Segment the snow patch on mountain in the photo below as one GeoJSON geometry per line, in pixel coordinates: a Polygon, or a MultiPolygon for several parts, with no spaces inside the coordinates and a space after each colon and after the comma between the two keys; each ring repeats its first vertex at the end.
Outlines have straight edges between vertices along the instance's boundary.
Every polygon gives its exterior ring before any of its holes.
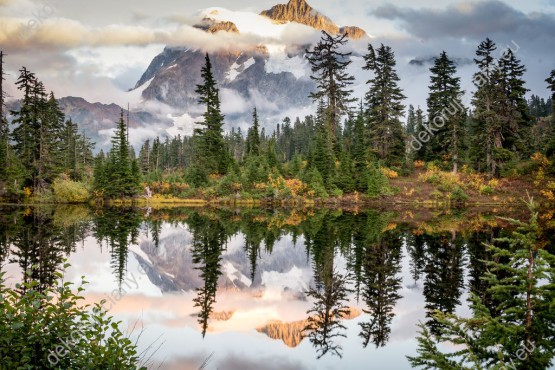
{"type": "Polygon", "coordinates": [[[191,116],[187,112],[182,115],[176,115],[168,114],[167,117],[173,121],[173,126],[167,129],[166,128],[166,132],[173,137],[175,137],[179,135],[184,136],[192,136],[195,126],[195,122],[199,120],[191,116]]]}
{"type": "Polygon", "coordinates": [[[286,27],[282,24],[274,24],[271,19],[251,12],[233,11],[223,8],[217,7],[213,7],[201,11],[200,15],[205,18],[212,19],[219,22],[228,21],[233,22],[237,27],[241,34],[251,34],[263,37],[275,38],[277,39],[281,37],[286,27]]]}
{"type": "Polygon", "coordinates": [[[228,72],[226,77],[229,82],[234,81],[239,74],[247,69],[251,66],[255,64],[255,59],[252,57],[246,61],[241,64],[239,64],[236,62],[233,64],[228,72]]]}
{"type": "Polygon", "coordinates": [[[223,271],[227,278],[235,284],[236,280],[237,281],[248,287],[252,286],[252,281],[240,271],[229,261],[227,261],[223,266],[223,271]]]}
{"type": "Polygon", "coordinates": [[[291,57],[288,56],[285,51],[285,46],[279,49],[275,49],[270,52],[270,56],[265,65],[265,72],[277,74],[284,72],[290,72],[298,79],[309,76],[309,71],[308,62],[302,55],[298,55],[291,57]]]}
{"type": "Polygon", "coordinates": [[[282,273],[275,271],[265,271],[261,273],[262,285],[266,287],[262,299],[267,300],[277,300],[281,299],[283,292],[287,290],[295,292],[303,292],[309,289],[308,288],[311,277],[306,271],[294,265],[288,272],[282,273]]]}

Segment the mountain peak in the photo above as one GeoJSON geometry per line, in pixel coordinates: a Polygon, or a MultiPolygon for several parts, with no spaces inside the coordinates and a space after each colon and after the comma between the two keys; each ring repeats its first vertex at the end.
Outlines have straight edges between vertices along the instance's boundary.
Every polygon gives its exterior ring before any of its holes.
{"type": "Polygon", "coordinates": [[[308,4],[306,0],[291,0],[286,4],[279,4],[272,7],[271,9],[263,11],[259,14],[280,23],[294,22],[306,25],[316,29],[325,31],[330,34],[347,33],[350,39],[359,39],[367,36],[366,32],[357,27],[351,26],[339,28],[330,18],[317,11],[308,4]]]}
{"type": "Polygon", "coordinates": [[[295,7],[299,8],[301,7],[305,7],[309,9],[312,9],[308,3],[307,4],[306,0],[290,0],[287,5],[290,7],[295,7]]]}
{"type": "Polygon", "coordinates": [[[339,27],[329,18],[315,10],[304,0],[291,0],[286,4],[279,4],[274,6],[270,9],[261,12],[262,15],[280,23],[293,22],[304,24],[323,31],[334,34],[339,33],[339,27]]]}

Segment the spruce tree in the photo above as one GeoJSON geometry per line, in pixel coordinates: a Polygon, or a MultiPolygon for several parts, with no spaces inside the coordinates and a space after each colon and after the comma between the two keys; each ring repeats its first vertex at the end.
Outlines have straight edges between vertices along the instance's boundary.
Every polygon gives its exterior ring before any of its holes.
{"type": "Polygon", "coordinates": [[[34,181],[36,174],[35,168],[38,158],[38,147],[39,127],[38,118],[35,107],[36,101],[33,93],[36,81],[35,75],[24,67],[20,71],[20,75],[16,83],[18,89],[24,92],[21,107],[19,111],[10,111],[14,118],[12,122],[14,128],[11,133],[12,137],[14,153],[19,159],[22,165],[24,172],[24,186],[34,187],[35,183],[34,181]]]}
{"type": "MultiPolygon", "coordinates": [[[[552,95],[551,98],[552,107],[551,108],[551,123],[550,130],[548,130],[548,139],[546,145],[546,153],[552,160],[555,156],[555,136],[553,127],[555,126],[555,69],[551,71],[550,76],[545,80],[548,84],[548,87],[552,95]]],[[[552,163],[552,172],[555,172],[555,160],[552,163]]]]}
{"type": "Polygon", "coordinates": [[[507,49],[499,60],[499,67],[501,78],[497,86],[502,88],[504,97],[501,107],[501,113],[504,119],[502,132],[503,138],[503,147],[509,150],[513,153],[521,154],[521,157],[528,158],[532,153],[530,149],[531,124],[531,120],[525,95],[529,90],[524,86],[526,82],[522,79],[526,69],[516,57],[511,49],[507,49]]]}
{"type": "Polygon", "coordinates": [[[554,114],[555,112],[555,69],[553,70],[552,70],[549,77],[545,80],[548,84],[548,89],[550,90],[551,94],[552,110],[552,114],[554,114]]]}
{"type": "Polygon", "coordinates": [[[103,150],[101,150],[95,159],[93,174],[94,179],[93,188],[97,191],[99,195],[103,194],[108,184],[108,176],[106,170],[106,158],[103,150]]]}
{"type": "Polygon", "coordinates": [[[195,128],[195,134],[197,142],[196,155],[196,165],[205,169],[210,173],[216,173],[225,174],[231,161],[223,134],[224,116],[221,114],[219,92],[212,70],[212,65],[208,54],[205,55],[205,64],[201,70],[202,84],[197,85],[196,92],[199,96],[199,103],[205,106],[206,110],[203,116],[203,121],[197,123],[203,128],[195,128]]]}
{"type": "Polygon", "coordinates": [[[4,113],[5,105],[5,100],[7,96],[6,92],[4,91],[3,84],[5,80],[4,63],[4,55],[2,51],[0,51],[0,193],[2,192],[2,188],[1,183],[8,180],[8,173],[7,169],[9,164],[8,159],[8,154],[10,145],[9,132],[9,128],[7,120],[4,113]]]}
{"type": "Polygon", "coordinates": [[[258,118],[257,109],[254,107],[252,117],[253,118],[252,127],[248,131],[246,142],[246,154],[252,156],[256,156],[260,155],[260,147],[259,126],[259,122],[258,118]]]}
{"type": "Polygon", "coordinates": [[[362,193],[366,192],[368,188],[368,164],[367,145],[365,123],[365,119],[362,106],[354,122],[353,135],[353,144],[351,153],[354,169],[354,174],[355,190],[362,193]]]}
{"type": "Polygon", "coordinates": [[[390,47],[382,45],[375,51],[370,43],[368,49],[368,54],[364,56],[366,63],[364,69],[369,70],[373,73],[373,77],[367,82],[370,86],[365,98],[371,146],[380,158],[390,165],[401,165],[405,154],[405,131],[400,120],[403,114],[404,107],[401,102],[406,99],[398,85],[399,78],[395,69],[396,63],[394,53],[390,47]]]}
{"type": "MultiPolygon", "coordinates": [[[[135,160],[131,158],[128,140],[127,127],[128,123],[125,122],[122,109],[112,141],[112,147],[107,159],[103,165],[97,164],[98,168],[95,168],[100,175],[105,179],[105,184],[104,188],[96,189],[103,191],[104,195],[110,198],[129,197],[133,197],[139,192],[140,172],[137,163],[133,164],[135,160]]],[[[95,184],[102,185],[102,181],[98,180],[95,184]]]]}
{"type": "Polygon", "coordinates": [[[492,176],[496,175],[498,170],[498,162],[496,158],[496,149],[502,148],[502,117],[498,114],[500,110],[499,106],[503,99],[501,96],[501,92],[497,84],[500,79],[499,69],[495,58],[494,53],[497,48],[495,44],[491,39],[487,38],[486,40],[480,43],[476,52],[477,58],[473,59],[479,70],[474,76],[474,82],[476,89],[472,101],[474,107],[473,116],[474,124],[472,136],[476,162],[479,170],[484,166],[483,170],[487,172],[492,176]],[[483,158],[485,158],[485,163],[483,163],[483,158]]]}
{"type": "Polygon", "coordinates": [[[355,100],[349,96],[353,93],[350,88],[355,78],[347,73],[347,68],[351,63],[350,57],[351,53],[345,53],[338,50],[348,42],[347,35],[341,35],[333,36],[322,30],[322,36],[320,41],[316,45],[313,50],[306,50],[306,55],[311,67],[313,75],[310,77],[316,82],[317,90],[309,95],[314,101],[324,101],[330,125],[328,134],[332,137],[334,145],[341,116],[350,111],[350,103],[355,100]]]}
{"type": "Polygon", "coordinates": [[[442,52],[440,56],[436,59],[434,65],[430,70],[432,74],[430,79],[431,83],[429,87],[429,95],[427,99],[429,121],[428,126],[432,134],[429,134],[428,141],[422,144],[430,149],[425,150],[428,155],[426,160],[433,161],[431,160],[443,161],[446,157],[451,161],[453,173],[457,173],[459,162],[459,153],[462,133],[464,132],[465,112],[461,99],[463,92],[460,87],[460,78],[455,77],[456,69],[454,62],[450,60],[445,52],[442,52]]]}

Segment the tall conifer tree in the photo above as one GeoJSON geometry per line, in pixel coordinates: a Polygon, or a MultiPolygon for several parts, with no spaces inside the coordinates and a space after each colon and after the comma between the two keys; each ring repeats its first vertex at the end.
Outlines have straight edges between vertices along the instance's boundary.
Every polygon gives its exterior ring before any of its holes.
{"type": "Polygon", "coordinates": [[[195,135],[197,139],[197,166],[206,168],[211,173],[216,173],[225,174],[231,161],[223,134],[224,117],[221,112],[220,105],[219,91],[213,74],[211,61],[208,54],[205,55],[205,64],[201,70],[202,84],[197,85],[196,92],[199,96],[199,103],[205,106],[206,110],[203,116],[203,121],[197,123],[203,127],[195,129],[195,135]]]}
{"type": "Polygon", "coordinates": [[[313,50],[307,50],[307,58],[310,64],[313,75],[310,77],[316,82],[317,90],[309,95],[315,101],[324,101],[329,121],[329,136],[331,136],[335,145],[336,143],[336,135],[338,131],[339,123],[341,116],[350,112],[350,104],[355,100],[351,97],[352,91],[350,88],[355,78],[347,73],[347,68],[351,63],[350,57],[351,53],[345,53],[338,50],[347,43],[348,39],[346,35],[341,35],[333,36],[322,30],[322,38],[316,45],[313,50]]]}
{"type": "Polygon", "coordinates": [[[260,155],[260,146],[259,125],[259,121],[256,107],[255,109],[254,107],[252,117],[253,121],[252,126],[248,131],[246,142],[246,151],[247,155],[255,156],[260,155]]]}
{"type": "Polygon", "coordinates": [[[431,132],[430,139],[424,146],[429,146],[428,155],[427,160],[437,160],[441,161],[448,158],[452,165],[452,169],[454,173],[458,172],[460,143],[462,142],[461,138],[464,131],[465,111],[461,99],[463,92],[460,87],[460,77],[455,77],[456,69],[454,62],[450,60],[445,52],[442,52],[440,56],[436,59],[434,65],[430,70],[432,74],[430,79],[429,94],[427,101],[429,122],[428,123],[431,132]]]}
{"type": "Polygon", "coordinates": [[[404,107],[401,103],[405,98],[400,87],[398,86],[399,78],[395,69],[396,63],[394,53],[390,47],[382,44],[376,51],[371,44],[368,45],[368,53],[364,58],[366,62],[364,69],[369,70],[373,73],[373,77],[367,82],[370,86],[365,98],[368,120],[368,125],[370,136],[370,144],[380,158],[384,160],[389,164],[401,164],[405,154],[405,131],[400,120],[403,114],[404,107]]]}

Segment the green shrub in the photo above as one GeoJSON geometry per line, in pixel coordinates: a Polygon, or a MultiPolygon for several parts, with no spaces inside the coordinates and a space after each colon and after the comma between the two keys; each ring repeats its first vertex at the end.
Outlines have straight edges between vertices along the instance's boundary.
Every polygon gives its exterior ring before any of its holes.
{"type": "Polygon", "coordinates": [[[204,169],[198,166],[194,165],[189,168],[185,175],[185,179],[187,183],[196,188],[200,187],[208,183],[208,175],[204,169]]]}
{"type": "Polygon", "coordinates": [[[368,188],[367,192],[368,196],[373,197],[377,197],[382,195],[386,195],[390,194],[389,183],[387,178],[380,169],[375,166],[370,166],[368,170],[368,188]]]}
{"type": "Polygon", "coordinates": [[[451,201],[457,203],[463,203],[467,201],[468,197],[462,188],[457,186],[454,189],[451,193],[450,196],[451,201]]]}
{"type": "Polygon", "coordinates": [[[308,185],[309,189],[313,191],[315,197],[320,198],[325,198],[330,197],[325,187],[323,179],[321,174],[316,167],[312,167],[302,175],[302,181],[308,185]]]}
{"type": "MultiPolygon", "coordinates": [[[[48,188],[45,188],[33,194],[30,198],[31,202],[42,203],[55,203],[56,199],[52,189],[48,188]]],[[[63,202],[66,203],[70,203],[68,202],[63,202]]]]}
{"type": "Polygon", "coordinates": [[[3,274],[0,274],[0,356],[2,368],[9,369],[41,369],[45,368],[66,369],[138,369],[140,361],[135,344],[123,334],[119,327],[120,322],[115,322],[102,307],[103,301],[92,306],[78,304],[84,298],[78,295],[85,289],[80,285],[75,295],[71,290],[72,284],[59,282],[63,276],[58,272],[53,287],[41,289],[37,281],[15,285],[13,289],[6,286],[3,274]]]}
{"type": "Polygon", "coordinates": [[[493,195],[494,193],[494,188],[488,185],[481,185],[479,191],[480,189],[480,193],[484,195],[493,195]]]}
{"type": "Polygon", "coordinates": [[[242,188],[241,183],[239,177],[233,168],[230,168],[227,175],[223,176],[218,182],[216,186],[216,192],[218,196],[224,196],[233,195],[242,188]]]}
{"type": "Polygon", "coordinates": [[[331,197],[342,197],[343,195],[343,191],[340,189],[336,187],[335,187],[330,190],[331,197]]]}
{"type": "Polygon", "coordinates": [[[90,197],[90,193],[86,186],[82,183],[73,181],[64,176],[61,176],[56,179],[53,184],[52,187],[54,195],[54,199],[56,203],[83,203],[87,201],[90,197]]]}
{"type": "Polygon", "coordinates": [[[443,196],[443,193],[436,189],[434,189],[430,194],[430,195],[433,199],[438,200],[443,196]]]}

